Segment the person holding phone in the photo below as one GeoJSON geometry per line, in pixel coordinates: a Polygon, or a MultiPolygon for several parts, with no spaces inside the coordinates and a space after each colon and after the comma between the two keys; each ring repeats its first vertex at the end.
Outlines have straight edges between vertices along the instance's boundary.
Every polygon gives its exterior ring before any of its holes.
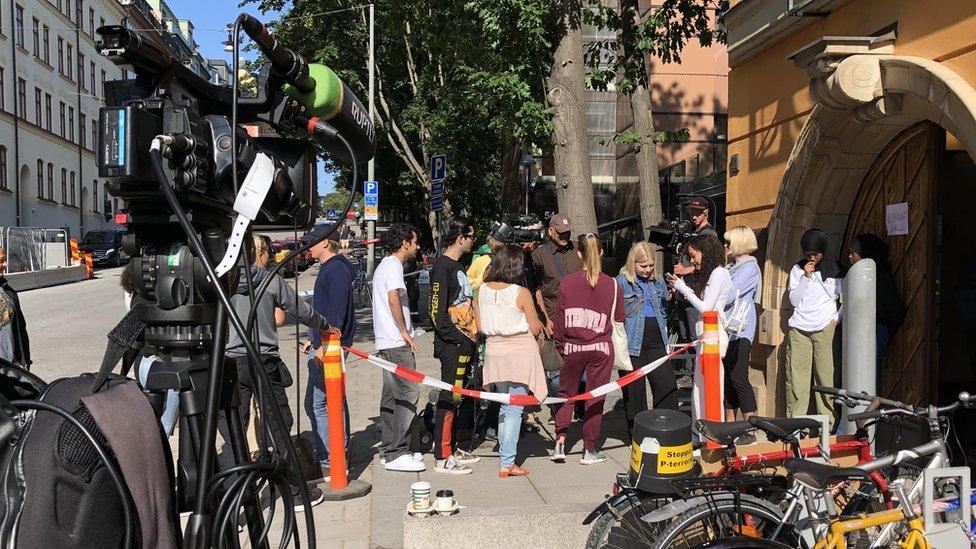
{"type": "MultiPolygon", "coordinates": [[[[821,386],[834,386],[833,341],[835,330],[839,319],[837,302],[841,297],[841,280],[833,276],[830,271],[825,272],[824,260],[828,243],[826,234],[822,230],[814,228],[807,231],[802,235],[800,243],[804,256],[790,269],[788,290],[789,298],[794,310],[789,320],[788,342],[786,361],[786,383],[787,411],[790,418],[808,414],[812,381],[821,386]]],[[[827,416],[833,424],[834,412],[830,399],[826,395],[816,394],[816,413],[827,416]]]]}

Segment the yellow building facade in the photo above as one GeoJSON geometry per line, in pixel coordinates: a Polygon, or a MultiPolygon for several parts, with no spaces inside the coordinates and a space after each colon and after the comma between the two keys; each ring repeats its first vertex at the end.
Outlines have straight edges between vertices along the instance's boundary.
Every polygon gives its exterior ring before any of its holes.
{"type": "Polygon", "coordinates": [[[734,0],[723,21],[728,28],[729,84],[727,227],[744,224],[757,230],[764,245],[764,303],[750,373],[762,414],[784,413],[784,338],[791,309],[787,296],[788,271],[801,257],[798,238],[808,227],[821,227],[830,237],[829,257],[844,265],[850,239],[868,231],[888,241],[895,284],[907,306],[908,317],[885,350],[879,392],[911,402],[928,403],[974,382],[976,322],[968,320],[966,301],[976,290],[976,243],[971,214],[976,211],[976,88],[976,0],[734,0]],[[889,206],[908,204],[908,233],[887,227],[889,206]]]}

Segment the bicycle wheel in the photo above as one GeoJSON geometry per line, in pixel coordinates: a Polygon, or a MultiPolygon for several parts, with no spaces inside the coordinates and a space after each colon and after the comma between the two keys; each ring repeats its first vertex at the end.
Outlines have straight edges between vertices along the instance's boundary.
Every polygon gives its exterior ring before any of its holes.
{"type": "MultiPolygon", "coordinates": [[[[769,503],[748,495],[742,495],[738,501],[731,499],[722,499],[705,503],[686,512],[673,520],[665,530],[660,534],[652,547],[656,549],[688,549],[712,546],[715,541],[726,539],[746,537],[769,541],[783,520],[782,512],[771,507],[769,503]]],[[[798,538],[791,527],[785,526],[773,541],[793,547],[800,547],[798,538]]]]}
{"type": "Polygon", "coordinates": [[[642,516],[669,502],[669,499],[656,498],[648,495],[641,495],[630,499],[616,510],[620,517],[620,521],[609,510],[595,520],[585,545],[586,549],[642,549],[648,547],[660,533],[664,529],[664,525],[657,523],[648,523],[640,520],[642,516]]]}

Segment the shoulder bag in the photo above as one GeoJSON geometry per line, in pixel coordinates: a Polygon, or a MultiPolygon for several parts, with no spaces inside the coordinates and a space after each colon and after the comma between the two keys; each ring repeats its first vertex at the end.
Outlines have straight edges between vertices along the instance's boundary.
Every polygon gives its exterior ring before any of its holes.
{"type": "Polygon", "coordinates": [[[611,336],[614,352],[614,366],[620,370],[632,371],[633,367],[629,353],[628,346],[628,341],[624,323],[615,321],[615,312],[617,304],[618,286],[616,279],[613,279],[613,303],[610,318],[612,329],[611,336]]]}

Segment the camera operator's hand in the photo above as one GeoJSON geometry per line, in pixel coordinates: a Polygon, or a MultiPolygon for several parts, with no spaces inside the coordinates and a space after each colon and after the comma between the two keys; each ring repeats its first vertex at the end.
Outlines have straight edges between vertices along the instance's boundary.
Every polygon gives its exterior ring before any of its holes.
{"type": "Polygon", "coordinates": [[[816,267],[816,262],[812,261],[808,261],[804,266],[804,277],[811,278],[814,271],[816,267]]]}
{"type": "Polygon", "coordinates": [[[341,338],[341,329],[334,327],[330,327],[320,332],[320,337],[322,341],[324,341],[331,337],[335,337],[335,339],[340,340],[341,338]]]}

